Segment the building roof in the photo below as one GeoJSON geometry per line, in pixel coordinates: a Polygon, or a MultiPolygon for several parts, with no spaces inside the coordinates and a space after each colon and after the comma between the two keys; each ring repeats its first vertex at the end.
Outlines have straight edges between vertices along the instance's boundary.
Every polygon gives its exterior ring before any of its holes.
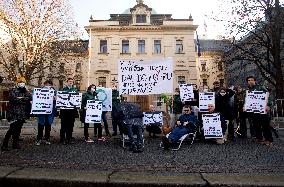
{"type": "MultiPolygon", "coordinates": [[[[199,39],[200,48],[200,52],[217,51],[227,51],[231,45],[231,41],[229,40],[222,40],[206,39],[201,39],[200,41],[199,39]]],[[[195,41],[195,45],[196,47],[196,39],[195,41]]],[[[196,52],[197,50],[197,48],[195,47],[196,52]]]]}

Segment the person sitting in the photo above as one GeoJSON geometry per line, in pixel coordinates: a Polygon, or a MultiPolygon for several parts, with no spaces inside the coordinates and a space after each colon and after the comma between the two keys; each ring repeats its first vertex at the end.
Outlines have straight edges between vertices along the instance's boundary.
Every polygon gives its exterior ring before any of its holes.
{"type": "Polygon", "coordinates": [[[196,129],[197,123],[198,125],[198,120],[196,116],[192,113],[191,108],[188,104],[183,107],[183,112],[185,113],[181,115],[177,121],[175,127],[169,135],[168,138],[165,136],[162,141],[163,141],[164,149],[168,151],[169,147],[177,143],[180,138],[186,134],[191,133],[193,133],[196,129]]]}
{"type": "MultiPolygon", "coordinates": [[[[150,124],[146,126],[146,131],[149,132],[149,137],[157,138],[155,137],[157,137],[156,134],[161,134],[161,132],[160,123],[156,123],[156,122],[154,123],[150,123],[150,124]]],[[[156,115],[159,116],[159,114],[155,114],[155,112],[157,113],[155,109],[154,105],[150,105],[149,107],[149,111],[152,113],[154,120],[156,115]]]]}

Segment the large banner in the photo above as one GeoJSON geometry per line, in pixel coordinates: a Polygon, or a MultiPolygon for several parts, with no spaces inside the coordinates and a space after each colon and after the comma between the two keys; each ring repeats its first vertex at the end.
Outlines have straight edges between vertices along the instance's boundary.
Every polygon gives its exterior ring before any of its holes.
{"type": "Polygon", "coordinates": [[[144,115],[143,120],[143,124],[146,125],[155,125],[162,126],[163,124],[163,116],[162,112],[143,112],[144,115]]]}
{"type": "Polygon", "coordinates": [[[58,91],[57,94],[56,104],[56,108],[63,109],[80,109],[81,107],[82,97],[82,93],[68,92],[62,91],[58,91]]]}
{"type": "Polygon", "coordinates": [[[215,93],[213,92],[200,92],[199,95],[199,111],[202,112],[208,112],[208,104],[214,104],[215,106],[215,93]]]}
{"type": "Polygon", "coordinates": [[[97,93],[98,101],[99,99],[102,103],[102,111],[112,111],[112,90],[111,88],[97,87],[96,91],[97,93]]]}
{"type": "Polygon", "coordinates": [[[86,112],[85,123],[101,123],[102,109],[102,103],[101,101],[91,100],[87,100],[87,103],[86,108],[87,108],[86,112]]]}
{"type": "Polygon", "coordinates": [[[205,139],[216,138],[223,138],[222,128],[221,125],[220,114],[218,113],[214,113],[210,114],[202,114],[203,127],[204,131],[204,135],[205,139]]]}
{"type": "Polygon", "coordinates": [[[181,84],[179,85],[180,93],[180,97],[182,102],[187,101],[192,101],[194,99],[193,86],[192,84],[181,84]]]}
{"type": "Polygon", "coordinates": [[[55,90],[46,89],[38,88],[34,88],[33,91],[33,99],[31,111],[31,114],[51,114],[53,109],[53,103],[55,92],[55,90]]]}
{"type": "Polygon", "coordinates": [[[255,113],[266,114],[266,108],[268,100],[268,97],[269,93],[264,91],[247,91],[246,94],[245,103],[244,107],[246,112],[251,112],[255,113]]]}
{"type": "Polygon", "coordinates": [[[173,63],[171,58],[166,60],[119,60],[118,63],[118,70],[119,92],[120,94],[137,95],[159,94],[164,93],[173,93],[173,63]]]}

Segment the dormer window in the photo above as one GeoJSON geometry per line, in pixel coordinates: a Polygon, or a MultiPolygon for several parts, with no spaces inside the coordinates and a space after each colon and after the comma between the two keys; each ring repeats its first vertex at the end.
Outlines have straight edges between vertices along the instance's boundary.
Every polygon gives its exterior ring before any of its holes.
{"type": "Polygon", "coordinates": [[[136,15],[136,23],[146,23],[146,15],[142,14],[138,14],[140,15],[136,15]]]}

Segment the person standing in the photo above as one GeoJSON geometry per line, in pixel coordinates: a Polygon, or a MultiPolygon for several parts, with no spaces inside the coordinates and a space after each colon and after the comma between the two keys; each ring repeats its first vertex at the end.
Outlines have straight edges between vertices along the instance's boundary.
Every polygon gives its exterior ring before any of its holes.
{"type": "Polygon", "coordinates": [[[120,127],[121,129],[120,125],[121,126],[119,118],[116,114],[117,114],[118,109],[120,102],[119,91],[117,90],[117,86],[114,86],[112,89],[112,114],[111,112],[112,118],[112,124],[113,132],[112,136],[116,136],[117,134],[117,126],[119,129],[121,135],[121,131],[120,127]]]}
{"type": "Polygon", "coordinates": [[[16,81],[17,85],[9,91],[9,101],[8,105],[7,118],[10,123],[10,127],[5,136],[2,144],[1,149],[3,151],[7,151],[8,149],[8,145],[10,137],[12,136],[13,140],[12,147],[14,149],[20,149],[19,142],[19,138],[21,131],[22,127],[30,112],[26,109],[31,107],[30,106],[32,98],[32,97],[28,90],[26,88],[26,79],[23,77],[18,77],[16,81]]]}
{"type": "Polygon", "coordinates": [[[171,126],[172,128],[175,124],[177,120],[180,116],[182,113],[183,104],[180,97],[180,92],[179,88],[176,88],[175,90],[175,94],[173,96],[173,114],[171,120],[171,126]]]}
{"type": "MultiPolygon", "coordinates": [[[[256,140],[257,143],[259,143],[267,145],[271,145],[273,141],[273,139],[270,127],[270,123],[269,119],[268,114],[252,113],[248,114],[251,116],[252,120],[253,128],[255,132],[256,140]],[[264,141],[263,139],[264,137],[264,141]]],[[[248,76],[246,79],[248,86],[247,90],[250,91],[261,91],[268,92],[266,88],[256,83],[256,78],[253,76],[248,76]]],[[[266,110],[267,113],[269,111],[270,99],[268,99],[268,102],[265,110],[266,110]]]]}
{"type": "MultiPolygon", "coordinates": [[[[38,146],[42,143],[43,134],[44,128],[45,130],[45,143],[46,145],[50,145],[51,144],[50,139],[51,124],[53,123],[56,112],[55,103],[55,97],[54,95],[54,100],[53,104],[52,113],[50,114],[39,114],[38,117],[38,131],[37,140],[35,145],[38,146]]],[[[53,86],[53,82],[50,80],[48,80],[44,82],[44,87],[41,89],[47,90],[51,90],[55,91],[55,89],[51,86],[53,86]]]]}
{"type": "MultiPolygon", "coordinates": [[[[60,143],[62,143],[65,145],[71,143],[72,134],[74,125],[75,119],[77,115],[77,109],[60,109],[61,126],[60,133],[60,143]]],[[[72,78],[68,78],[67,81],[67,85],[61,90],[68,93],[74,92],[75,94],[77,91],[76,87],[74,85],[74,79],[72,78]]]]}

